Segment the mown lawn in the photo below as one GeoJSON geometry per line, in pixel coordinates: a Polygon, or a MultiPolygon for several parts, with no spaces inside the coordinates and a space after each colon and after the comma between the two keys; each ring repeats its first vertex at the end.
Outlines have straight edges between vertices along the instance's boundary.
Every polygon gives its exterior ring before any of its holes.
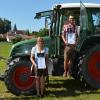
{"type": "MultiPolygon", "coordinates": [[[[10,43],[4,42],[0,42],[0,57],[4,57],[4,58],[8,59],[9,54],[10,50],[12,44],[10,43]]],[[[6,61],[4,60],[0,60],[0,73],[3,73],[5,71],[6,67],[6,61]]]]}
{"type": "MultiPolygon", "coordinates": [[[[83,85],[83,84],[78,81],[73,79],[73,78],[70,79],[64,78],[61,76],[51,76],[49,77],[50,81],[48,87],[46,87],[46,96],[43,98],[37,98],[33,93],[33,96],[16,96],[10,93],[11,92],[7,90],[5,85],[4,82],[0,81],[0,100],[100,100],[100,90],[87,90],[83,85]]],[[[2,56],[8,58],[9,52],[11,45],[12,44],[6,43],[0,43],[0,56],[2,56]]],[[[3,73],[6,68],[6,63],[2,61],[0,61],[0,74],[2,71],[3,73]]]]}

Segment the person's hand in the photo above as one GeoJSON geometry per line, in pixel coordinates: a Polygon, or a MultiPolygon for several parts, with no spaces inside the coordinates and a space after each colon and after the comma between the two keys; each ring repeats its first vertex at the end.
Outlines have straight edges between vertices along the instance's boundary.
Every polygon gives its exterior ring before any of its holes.
{"type": "Polygon", "coordinates": [[[33,64],[31,67],[31,73],[33,69],[33,64]]]}
{"type": "Polygon", "coordinates": [[[36,69],[37,66],[35,62],[31,67],[31,71],[32,73],[34,66],[36,69]]]}
{"type": "Polygon", "coordinates": [[[67,41],[64,41],[65,45],[67,45],[67,41]]]}
{"type": "Polygon", "coordinates": [[[37,64],[35,62],[34,65],[35,69],[37,66],[37,64]]]}

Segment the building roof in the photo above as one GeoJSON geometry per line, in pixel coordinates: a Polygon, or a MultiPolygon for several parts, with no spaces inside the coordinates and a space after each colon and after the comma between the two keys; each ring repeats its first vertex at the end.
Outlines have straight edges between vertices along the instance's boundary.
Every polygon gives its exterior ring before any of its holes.
{"type": "MultiPolygon", "coordinates": [[[[80,3],[65,3],[61,4],[56,4],[54,7],[58,5],[61,5],[61,8],[80,8],[80,3]]],[[[100,4],[94,3],[83,3],[86,8],[100,8],[100,4]]]]}

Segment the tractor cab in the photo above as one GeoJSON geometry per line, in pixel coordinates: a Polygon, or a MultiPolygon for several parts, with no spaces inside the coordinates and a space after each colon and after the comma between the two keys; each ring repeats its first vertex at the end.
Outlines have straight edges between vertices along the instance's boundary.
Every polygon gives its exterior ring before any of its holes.
{"type": "Polygon", "coordinates": [[[99,39],[100,37],[100,4],[93,4],[92,6],[92,4],[87,7],[86,5],[81,3],[80,6],[81,6],[80,9],[80,30],[79,41],[78,46],[80,51],[83,50],[81,51],[87,50],[85,45],[89,45],[87,47],[88,49],[92,46],[100,43],[99,39]]]}
{"type": "MultiPolygon", "coordinates": [[[[49,35],[51,39],[51,44],[53,39],[54,44],[53,42],[54,46],[53,45],[54,54],[52,54],[53,56],[58,58],[59,57],[63,57],[63,54],[64,44],[61,38],[62,30],[63,25],[68,18],[69,15],[71,15],[75,16],[75,21],[79,28],[80,26],[80,20],[79,22],[80,14],[80,7],[79,3],[78,6],[76,2],[75,4],[73,3],[71,4],[72,3],[66,4],[55,5],[53,9],[49,11],[41,12],[37,13],[35,17],[35,18],[39,19],[37,18],[45,17],[45,27],[49,29],[49,35]]],[[[79,29],[78,32],[79,34],[79,29]]],[[[51,51],[51,48],[50,49],[51,51]]]]}

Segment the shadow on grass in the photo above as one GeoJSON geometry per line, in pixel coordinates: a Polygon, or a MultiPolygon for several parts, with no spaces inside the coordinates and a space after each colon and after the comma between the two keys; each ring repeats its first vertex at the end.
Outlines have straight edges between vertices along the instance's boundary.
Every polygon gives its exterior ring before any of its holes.
{"type": "MultiPolygon", "coordinates": [[[[45,92],[46,96],[46,98],[49,98],[48,97],[52,99],[54,98],[52,97],[61,97],[59,98],[64,97],[72,97],[77,96],[83,94],[100,94],[100,92],[99,92],[96,90],[90,90],[92,89],[88,90],[87,90],[81,82],[77,80],[71,79],[67,79],[67,80],[61,77],[56,77],[58,78],[52,77],[52,79],[50,79],[50,84],[49,82],[48,86],[46,90],[46,94],[45,92]]],[[[34,96],[19,96],[15,97],[17,96],[13,97],[8,97],[0,98],[0,100],[41,100],[35,96],[37,95],[32,95],[34,96]]],[[[45,100],[46,100],[46,99],[42,99],[45,100]]]]}
{"type": "Polygon", "coordinates": [[[35,97],[35,99],[32,95],[31,97],[27,96],[29,97],[14,97],[4,98],[0,98],[0,100],[40,100],[40,99],[35,97]]]}
{"type": "Polygon", "coordinates": [[[96,92],[98,91],[95,89],[87,89],[80,81],[72,79],[68,79],[70,80],[54,80],[49,84],[48,88],[49,88],[47,92],[48,95],[52,95],[56,97],[62,97],[75,96],[83,94],[100,94],[100,92],[96,92]]]}

